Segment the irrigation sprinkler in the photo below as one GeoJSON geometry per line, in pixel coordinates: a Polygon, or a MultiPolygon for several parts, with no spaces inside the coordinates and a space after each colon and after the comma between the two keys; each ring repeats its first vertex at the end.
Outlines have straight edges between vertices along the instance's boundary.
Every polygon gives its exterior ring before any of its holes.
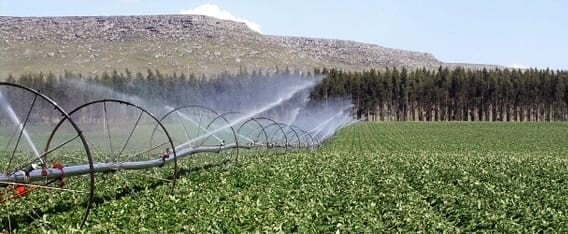
{"type": "Polygon", "coordinates": [[[72,217],[71,220],[82,225],[87,219],[93,200],[95,188],[95,177],[91,153],[86,138],[78,126],[57,103],[38,91],[22,85],[0,82],[0,92],[3,97],[0,114],[0,142],[3,147],[0,152],[0,204],[2,208],[0,214],[0,230],[6,230],[10,231],[18,228],[22,220],[41,220],[45,212],[56,208],[54,203],[49,201],[58,200],[77,201],[79,197],[80,202],[71,204],[75,206],[84,207],[84,214],[79,217],[72,217]],[[64,172],[62,164],[80,164],[87,170],[79,176],[67,178],[63,176],[53,177],[45,177],[51,172],[64,172]],[[52,147],[47,146],[42,149],[35,146],[45,144],[45,132],[52,128],[55,123],[63,119],[69,119],[61,128],[63,134],[54,137],[52,147]],[[31,175],[37,173],[43,177],[41,180],[32,179],[31,175]],[[21,142],[22,136],[26,136],[25,143],[21,142]]]}
{"type": "MultiPolygon", "coordinates": [[[[171,182],[172,192],[175,187],[177,167],[176,149],[168,132],[162,124],[154,115],[143,108],[126,101],[114,99],[104,99],[89,102],[77,107],[69,112],[70,118],[74,120],[83,131],[89,142],[93,157],[95,172],[110,173],[115,173],[123,171],[133,171],[129,176],[166,181],[171,182]],[[172,161],[172,166],[169,173],[160,173],[166,160],[172,161]],[[152,136],[155,141],[149,141],[145,133],[153,126],[157,133],[152,136]],[[101,118],[97,118],[94,114],[101,110],[101,118]],[[162,160],[155,160],[157,155],[162,154],[162,160]],[[143,171],[139,169],[148,169],[143,171]]],[[[51,144],[53,136],[57,134],[59,127],[68,119],[62,119],[52,131],[47,142],[47,148],[51,144]]],[[[86,170],[83,166],[69,168],[72,174],[81,174],[86,170]]],[[[102,183],[99,179],[97,187],[102,183]]],[[[69,175],[68,171],[64,172],[69,175]]]]}
{"type": "Polygon", "coordinates": [[[314,138],[311,133],[308,132],[294,125],[289,125],[289,128],[294,129],[294,131],[298,134],[299,134],[298,140],[298,144],[300,144],[299,148],[307,148],[314,149],[313,146],[314,142],[315,144],[314,138]]]}
{"type": "MultiPolygon", "coordinates": [[[[221,147],[229,144],[240,145],[236,132],[233,127],[227,119],[223,117],[216,111],[210,108],[200,105],[186,105],[174,108],[170,107],[168,112],[161,117],[159,121],[166,126],[167,126],[177,150],[192,148],[203,146],[210,146],[221,147]]],[[[231,160],[238,161],[239,152],[238,147],[222,151],[224,154],[216,156],[222,160],[231,160]]],[[[154,136],[156,128],[152,132],[152,141],[154,136]]]]}
{"type": "Polygon", "coordinates": [[[267,135],[263,125],[256,119],[244,113],[232,111],[221,114],[212,120],[207,124],[206,128],[209,129],[218,121],[224,120],[224,123],[228,123],[234,130],[240,145],[253,146],[252,149],[256,149],[263,148],[268,150],[270,143],[267,135]]]}
{"type": "Polygon", "coordinates": [[[237,130],[237,131],[240,135],[244,135],[248,136],[249,139],[254,138],[250,145],[264,145],[266,149],[269,149],[271,143],[269,140],[268,135],[265,130],[265,127],[261,124],[259,120],[255,118],[250,118],[242,123],[237,130]],[[249,131],[245,133],[245,129],[249,129],[249,131]]]}
{"type": "Polygon", "coordinates": [[[28,87],[9,83],[0,82],[0,130],[0,145],[5,145],[0,152],[0,231],[10,231],[31,223],[47,228],[51,227],[44,215],[64,207],[85,206],[82,217],[75,217],[79,228],[85,225],[98,188],[108,186],[120,186],[107,181],[109,178],[118,177],[153,179],[170,183],[173,192],[179,169],[179,161],[199,155],[213,155],[226,154],[237,162],[240,149],[262,149],[288,152],[293,149],[316,148],[326,139],[295,126],[279,123],[267,117],[255,117],[237,112],[219,113],[207,107],[196,105],[173,107],[159,119],[144,108],[123,100],[105,99],[88,102],[67,112],[48,97],[28,87]]]}
{"type": "MultiPolygon", "coordinates": [[[[278,152],[284,153],[288,152],[288,137],[285,130],[277,122],[270,118],[266,117],[254,117],[253,119],[261,123],[265,123],[263,125],[263,131],[266,135],[269,143],[268,146],[269,149],[282,149],[283,151],[278,152]]],[[[259,131],[257,138],[261,133],[259,131]]]]}
{"type": "Polygon", "coordinates": [[[283,132],[285,136],[286,141],[285,144],[286,148],[290,147],[291,148],[299,148],[298,145],[294,145],[291,143],[296,143],[300,141],[299,136],[296,131],[289,126],[281,123],[275,122],[265,127],[268,129],[275,126],[279,127],[277,128],[272,131],[270,135],[272,140],[275,137],[278,132],[278,128],[283,132]]]}

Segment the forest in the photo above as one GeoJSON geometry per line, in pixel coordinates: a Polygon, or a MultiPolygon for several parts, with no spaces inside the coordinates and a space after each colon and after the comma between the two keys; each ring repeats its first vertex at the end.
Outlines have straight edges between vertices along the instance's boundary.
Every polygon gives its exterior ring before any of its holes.
{"type": "Polygon", "coordinates": [[[564,121],[568,120],[568,72],[560,71],[531,69],[523,70],[518,69],[468,70],[459,67],[452,70],[440,67],[436,70],[421,69],[412,71],[394,68],[383,70],[371,70],[360,72],[347,72],[333,69],[321,71],[326,76],[312,92],[311,99],[318,101],[326,100],[331,97],[351,96],[354,105],[356,118],[374,121],[564,121]]]}
{"type": "Polygon", "coordinates": [[[449,69],[440,67],[436,70],[419,69],[415,70],[392,68],[381,70],[372,70],[354,72],[335,69],[317,68],[308,73],[287,69],[277,69],[273,71],[242,71],[236,74],[223,73],[210,77],[181,74],[163,74],[158,70],[148,70],[144,73],[126,70],[120,71],[105,72],[100,75],[89,75],[77,74],[67,71],[58,76],[51,73],[24,74],[18,77],[8,76],[5,81],[25,85],[38,90],[57,101],[63,108],[72,108],[89,101],[96,99],[97,92],[86,92],[78,88],[77,82],[88,85],[87,89],[106,87],[113,92],[140,97],[153,102],[157,105],[180,105],[189,103],[214,106],[218,103],[230,103],[230,107],[216,107],[225,111],[247,109],[248,101],[262,97],[257,93],[261,91],[267,92],[265,84],[271,84],[272,89],[285,85],[298,79],[320,80],[316,86],[311,90],[310,101],[316,103],[343,98],[351,99],[353,106],[353,115],[358,119],[374,121],[568,121],[568,72],[564,71],[530,69],[524,70],[517,69],[469,70],[462,68],[449,69]]]}
{"type": "MultiPolygon", "coordinates": [[[[187,105],[201,105],[215,110],[221,113],[237,111],[247,113],[276,98],[286,96],[290,88],[302,83],[309,83],[317,78],[311,73],[304,73],[287,69],[276,69],[270,72],[262,71],[242,71],[237,74],[221,73],[214,76],[197,76],[192,73],[188,75],[182,73],[165,74],[159,71],[150,69],[145,72],[132,72],[128,70],[120,71],[104,72],[99,75],[85,75],[67,71],[60,75],[56,75],[52,73],[32,73],[24,74],[18,77],[11,76],[7,77],[6,82],[23,85],[34,89],[56,101],[58,105],[69,111],[88,102],[103,99],[118,99],[142,106],[159,116],[169,108],[187,105]]],[[[36,99],[31,93],[19,92],[15,89],[0,86],[0,93],[10,102],[15,113],[25,116],[31,103],[36,99]]],[[[270,110],[271,114],[275,118],[287,116],[291,108],[309,96],[309,89],[305,89],[289,98],[282,104],[270,110]]],[[[51,111],[50,106],[36,103],[29,117],[31,123],[46,122],[42,114],[51,111]]],[[[100,110],[92,110],[91,118],[81,121],[96,122],[102,120],[100,110]]],[[[0,114],[0,124],[11,123],[9,116],[0,114]]]]}

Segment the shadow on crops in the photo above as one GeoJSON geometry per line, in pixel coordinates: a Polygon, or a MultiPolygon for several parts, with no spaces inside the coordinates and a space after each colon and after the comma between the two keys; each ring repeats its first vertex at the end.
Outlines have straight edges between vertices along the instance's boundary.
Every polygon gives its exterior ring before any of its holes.
{"type": "MultiPolygon", "coordinates": [[[[69,203],[59,203],[54,206],[44,211],[40,210],[42,209],[35,208],[32,210],[27,212],[23,211],[23,213],[10,215],[10,217],[4,217],[0,222],[1,226],[0,227],[0,231],[5,230],[3,229],[9,230],[10,227],[13,230],[17,230],[20,226],[27,227],[31,224],[36,220],[42,218],[44,214],[53,214],[65,212],[70,210],[74,208],[75,204],[69,203]]],[[[41,224],[46,228],[50,228],[50,224],[41,224]]]]}
{"type": "MultiPolygon", "coordinates": [[[[167,184],[172,182],[161,180],[159,180],[154,182],[147,186],[133,185],[135,186],[126,186],[119,189],[118,192],[113,195],[97,196],[93,199],[93,205],[101,205],[105,203],[105,201],[112,200],[119,200],[125,197],[137,194],[143,191],[150,189],[150,190],[155,189],[163,185],[167,184]]],[[[223,166],[230,162],[230,160],[225,160],[219,163],[215,163],[207,164],[202,166],[189,168],[183,168],[178,171],[176,178],[193,173],[212,168],[219,167],[223,166]]],[[[168,180],[172,180],[174,176],[170,176],[165,179],[168,180]]]]}
{"type": "MultiPolygon", "coordinates": [[[[43,211],[39,209],[35,209],[28,212],[10,215],[10,219],[7,217],[2,218],[0,222],[0,232],[4,229],[8,230],[11,224],[12,231],[21,226],[25,227],[30,225],[36,220],[41,218],[45,214],[53,215],[55,214],[67,212],[77,207],[78,204],[71,202],[61,202],[43,211]]],[[[137,194],[148,189],[155,189],[170,182],[162,180],[151,183],[149,186],[142,186],[138,185],[132,186],[126,186],[118,189],[118,192],[113,195],[98,196],[94,196],[92,205],[94,208],[101,205],[110,200],[119,200],[125,197],[137,194]]],[[[227,159],[221,162],[208,164],[201,166],[180,169],[177,174],[177,178],[186,175],[209,169],[223,166],[232,161],[227,159]]],[[[174,176],[169,176],[166,180],[172,180],[174,176]]],[[[79,204],[83,207],[87,206],[85,202],[79,204]]]]}

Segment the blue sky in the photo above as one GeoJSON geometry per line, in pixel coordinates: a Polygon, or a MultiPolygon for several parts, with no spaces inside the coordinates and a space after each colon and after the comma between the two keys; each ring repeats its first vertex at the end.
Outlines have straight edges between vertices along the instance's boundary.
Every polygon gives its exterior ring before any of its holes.
{"type": "Polygon", "coordinates": [[[211,6],[222,13],[257,25],[263,34],[299,36],[346,39],[376,44],[388,47],[413,50],[432,53],[443,62],[460,62],[494,64],[510,66],[568,69],[568,1],[558,0],[486,0],[470,1],[446,0],[354,1],[309,0],[262,1],[258,0],[242,1],[229,1],[217,0],[201,1],[115,0],[0,0],[0,16],[43,16],[177,14],[184,12],[201,12],[211,10],[211,6]]]}

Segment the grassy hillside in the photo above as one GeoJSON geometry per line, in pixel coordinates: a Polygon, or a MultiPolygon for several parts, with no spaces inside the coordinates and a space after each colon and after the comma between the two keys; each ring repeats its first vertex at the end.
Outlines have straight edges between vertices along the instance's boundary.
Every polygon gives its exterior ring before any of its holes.
{"type": "Polygon", "coordinates": [[[167,73],[178,72],[205,74],[219,73],[224,71],[235,72],[241,69],[256,69],[269,70],[287,67],[306,71],[318,67],[334,67],[349,70],[358,70],[374,68],[381,69],[386,67],[435,68],[443,64],[431,54],[387,48],[375,45],[351,41],[310,38],[262,35],[251,30],[241,23],[195,15],[159,15],[155,16],[62,17],[0,17],[0,76],[3,80],[8,74],[17,75],[28,72],[51,72],[59,74],[66,70],[88,74],[100,74],[104,71],[118,70],[145,71],[149,69],[159,69],[167,73]]]}

